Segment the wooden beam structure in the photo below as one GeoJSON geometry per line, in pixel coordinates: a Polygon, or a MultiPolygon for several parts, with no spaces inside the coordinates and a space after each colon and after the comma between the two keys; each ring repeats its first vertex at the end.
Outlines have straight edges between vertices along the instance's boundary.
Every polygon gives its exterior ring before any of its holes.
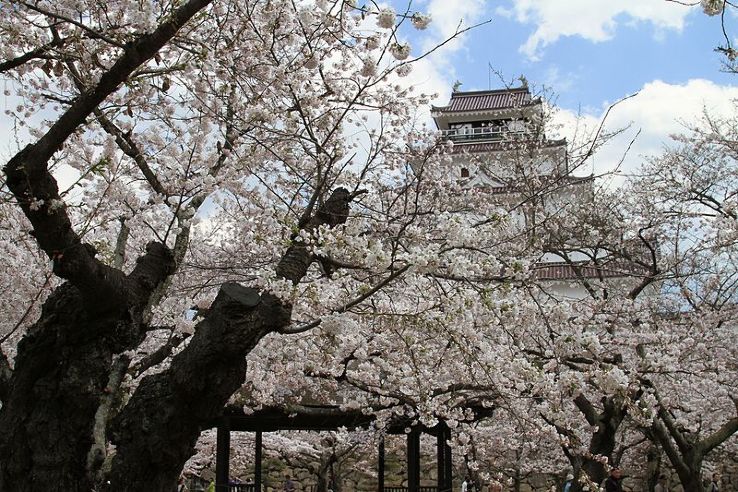
{"type": "Polygon", "coordinates": [[[258,431],[255,433],[254,474],[254,479],[255,491],[260,492],[262,489],[262,454],[263,450],[262,437],[262,431],[258,431]]]}
{"type": "MultiPolygon", "coordinates": [[[[217,428],[216,465],[216,492],[228,492],[230,449],[230,431],[255,432],[255,446],[254,483],[256,492],[261,490],[263,480],[262,475],[262,433],[286,430],[330,431],[341,428],[352,429],[369,427],[374,422],[375,418],[360,411],[345,411],[336,406],[308,406],[300,405],[299,407],[281,408],[265,408],[246,415],[242,409],[227,408],[225,414],[211,424],[217,428]]],[[[420,492],[420,434],[426,433],[437,436],[437,492],[452,492],[452,462],[451,449],[448,443],[450,436],[450,429],[443,421],[431,428],[420,425],[412,426],[407,418],[398,418],[384,428],[386,434],[405,434],[408,427],[412,428],[407,435],[407,448],[408,492],[420,492]]],[[[385,445],[383,439],[378,446],[378,478],[377,491],[382,492],[386,489],[384,480],[385,470],[385,445]]],[[[475,411],[475,417],[480,419],[492,414],[495,409],[481,408],[475,411]]]]}
{"type": "Polygon", "coordinates": [[[437,440],[437,492],[452,492],[452,462],[451,449],[448,443],[450,439],[450,429],[444,422],[440,422],[437,426],[437,430],[436,434],[437,440]]]}
{"type": "Polygon", "coordinates": [[[380,440],[378,447],[378,477],[377,492],[384,492],[385,463],[385,442],[383,436],[380,440]]]}

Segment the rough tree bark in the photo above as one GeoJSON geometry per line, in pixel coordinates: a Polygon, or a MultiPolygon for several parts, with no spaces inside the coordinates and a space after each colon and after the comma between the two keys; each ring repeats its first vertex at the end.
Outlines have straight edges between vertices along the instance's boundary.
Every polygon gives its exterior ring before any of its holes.
{"type": "Polygon", "coordinates": [[[67,281],[51,295],[43,307],[41,316],[20,342],[12,373],[4,354],[0,358],[0,491],[64,490],[93,490],[98,459],[87,460],[92,447],[96,412],[106,392],[114,355],[137,346],[146,334],[143,316],[152,293],[173,272],[174,266],[170,251],[161,244],[151,243],[129,276],[98,261],[91,246],[83,243],[73,229],[54,178],[47,168],[52,156],[105,98],[114,92],[138,68],[174,37],[179,29],[213,0],[190,0],[181,4],[152,32],[144,34],[125,46],[119,58],[91,89],[80,94],[61,116],[37,142],[25,147],[4,166],[7,185],[30,222],[38,244],[53,263],[53,273],[67,281]]]}
{"type": "Polygon", "coordinates": [[[316,492],[327,492],[331,489],[332,473],[331,473],[333,465],[337,462],[337,457],[333,451],[320,457],[320,462],[317,470],[314,471],[317,477],[316,492]]]}
{"type": "MultiPolygon", "coordinates": [[[[265,334],[288,326],[292,307],[269,294],[234,284],[225,284],[187,347],[174,358],[168,370],[144,378],[126,406],[114,417],[98,410],[109,402],[110,384],[117,379],[111,371],[126,360],[115,355],[138,346],[146,334],[145,314],[154,295],[176,268],[172,253],[163,245],[152,243],[129,276],[96,260],[94,248],[82,242],[73,227],[47,162],[110,94],[129,78],[131,74],[174,37],[178,30],[213,0],[188,0],[181,4],[154,30],[125,45],[119,58],[95,85],[83,91],[40,139],[17,154],[4,167],[7,185],[30,222],[38,244],[53,263],[53,272],[67,282],[49,296],[40,317],[20,343],[12,372],[4,354],[0,358],[0,491],[76,490],[171,491],[203,427],[219,415],[230,396],[244,382],[247,354],[265,334]],[[100,428],[117,448],[111,462],[99,441],[100,428]]],[[[345,222],[353,196],[346,189],[337,189],[325,203],[307,212],[300,224],[307,231],[323,225],[334,226],[345,222]]],[[[306,274],[314,258],[296,236],[277,267],[277,275],[296,283],[306,274]]]]}
{"type": "Polygon", "coordinates": [[[13,373],[0,415],[0,490],[41,490],[52,485],[60,490],[91,490],[93,483],[93,471],[87,467],[87,455],[93,443],[95,416],[100,400],[107,391],[108,376],[114,355],[140,343],[145,335],[141,318],[148,301],[146,295],[136,295],[158,284],[171,270],[173,263],[167,249],[159,244],[152,244],[131,275],[121,280],[121,290],[114,299],[89,297],[71,283],[65,283],[52,294],[44,305],[39,321],[33,325],[19,345],[13,373]]]}
{"type": "MultiPolygon", "coordinates": [[[[104,484],[96,481],[103,457],[86,467],[87,455],[92,445],[95,413],[104,394],[113,355],[141,343],[144,333],[141,321],[148,297],[130,295],[142,290],[150,294],[174,267],[170,252],[161,245],[152,244],[132,274],[119,280],[119,295],[137,299],[137,304],[105,298],[90,299],[69,282],[54,293],[44,305],[42,316],[20,345],[9,396],[0,414],[0,428],[9,430],[0,437],[0,456],[7,457],[0,465],[0,489],[5,490],[37,490],[53,484],[63,490],[89,490],[96,486],[114,490],[173,490],[183,465],[194,451],[194,445],[202,429],[221,413],[230,396],[243,384],[246,370],[246,356],[264,335],[288,326],[292,307],[270,294],[235,284],[225,284],[187,347],[173,359],[167,371],[144,378],[127,405],[111,423],[108,434],[117,448],[110,472],[102,474],[104,484]]],[[[346,221],[352,196],[346,189],[338,188],[318,209],[304,229],[311,230],[323,225],[335,226],[346,221]]],[[[277,266],[277,275],[296,283],[306,274],[314,257],[299,239],[295,239],[277,266]]]]}

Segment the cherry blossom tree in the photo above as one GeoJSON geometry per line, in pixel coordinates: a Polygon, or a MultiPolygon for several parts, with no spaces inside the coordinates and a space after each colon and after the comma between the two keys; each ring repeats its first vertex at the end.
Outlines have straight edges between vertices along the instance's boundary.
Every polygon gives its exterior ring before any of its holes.
{"type": "MultiPolygon", "coordinates": [[[[0,489],[33,490],[51,485],[65,489],[172,490],[202,431],[230,404],[253,410],[304,404],[306,398],[374,414],[378,433],[395,420],[431,428],[441,422],[452,428],[451,446],[478,471],[488,455],[498,462],[485,469],[501,480],[530,472],[520,461],[532,451],[519,437],[544,438],[597,484],[616,454],[629,445],[621,426],[627,417],[664,448],[686,485],[694,483],[706,454],[731,436],[735,349],[727,344],[733,325],[732,249],[736,230],[731,183],[717,176],[733,164],[730,135],[685,141],[685,152],[658,159],[628,189],[596,194],[591,180],[570,175],[592,152],[597,142],[582,147],[581,158],[554,162],[555,171],[542,178],[540,169],[551,162],[543,132],[510,142],[502,162],[478,162],[489,174],[506,167],[506,193],[496,195],[457,179],[454,146],[413,125],[416,108],[430,101],[401,82],[418,58],[401,36],[405,24],[425,29],[430,19],[420,13],[354,5],[347,1],[116,2],[14,2],[0,10],[3,61],[0,67],[14,105],[8,114],[33,142],[22,148],[5,164],[5,200],[0,204],[3,301],[12,315],[0,325],[0,489]],[[569,266],[584,298],[560,299],[539,266],[544,255],[556,255],[569,266]],[[712,421],[700,420],[709,394],[712,421]],[[20,264],[31,274],[16,283],[20,264]]],[[[334,459],[316,444],[310,452],[324,465],[334,459]]]]}
{"type": "MultiPolygon", "coordinates": [[[[567,445],[595,485],[600,482],[608,463],[618,462],[615,452],[627,434],[617,432],[623,422],[642,429],[648,439],[664,450],[686,490],[702,490],[702,463],[709,453],[730,440],[736,431],[734,346],[729,341],[735,334],[734,235],[735,223],[731,211],[734,188],[733,120],[708,116],[687,134],[676,137],[675,147],[644,166],[639,176],[616,194],[617,200],[607,199],[605,213],[595,207],[577,215],[586,222],[571,221],[572,228],[587,232],[589,238],[579,235],[578,243],[591,252],[604,248],[605,254],[590,254],[589,263],[606,262],[635,278],[627,288],[613,288],[613,283],[595,279],[588,291],[593,300],[587,300],[585,326],[565,333],[575,341],[576,333],[590,332],[590,345],[575,347],[557,359],[538,349],[536,355],[558,370],[560,377],[573,378],[570,389],[574,405],[596,430],[591,434],[565,414],[546,416],[569,441],[567,445]]],[[[555,401],[549,396],[546,406],[555,401]]]]}
{"type": "MultiPolygon", "coordinates": [[[[410,72],[409,47],[398,37],[398,26],[406,22],[423,29],[430,20],[421,14],[355,8],[350,2],[218,2],[192,0],[179,3],[14,2],[0,10],[4,38],[2,71],[18,104],[10,114],[33,140],[5,164],[6,186],[26,218],[6,216],[8,225],[16,221],[35,242],[25,256],[41,253],[40,274],[27,287],[39,301],[53,288],[36,321],[23,314],[4,333],[3,343],[20,339],[16,348],[3,348],[1,360],[0,487],[9,490],[31,490],[51,485],[69,490],[100,488],[140,490],[172,488],[202,429],[245,381],[247,355],[268,333],[300,333],[320,323],[322,316],[363,303],[407,271],[415,258],[372,259],[368,276],[333,278],[339,266],[313,243],[324,235],[357,255],[363,240],[352,236],[356,228],[341,232],[352,203],[379,187],[403,182],[410,142],[405,125],[415,106],[427,103],[427,96],[410,94],[394,80],[410,72]],[[324,269],[312,266],[320,258],[324,269]]],[[[382,219],[382,202],[367,200],[365,222],[382,219]]],[[[38,309],[36,301],[23,304],[31,315],[38,309]]]]}
{"type": "Polygon", "coordinates": [[[676,138],[676,146],[646,166],[638,185],[657,193],[662,200],[657,206],[670,219],[667,237],[671,240],[664,259],[671,262],[673,275],[666,282],[663,296],[674,314],[657,320],[654,327],[661,336],[662,358],[653,357],[651,345],[644,346],[643,379],[656,401],[656,418],[650,430],[655,441],[661,445],[685,488],[700,490],[702,465],[709,453],[725,443],[738,431],[738,408],[735,396],[735,346],[728,341],[735,335],[736,217],[734,211],[736,166],[734,116],[722,119],[706,113],[700,123],[676,138]]]}

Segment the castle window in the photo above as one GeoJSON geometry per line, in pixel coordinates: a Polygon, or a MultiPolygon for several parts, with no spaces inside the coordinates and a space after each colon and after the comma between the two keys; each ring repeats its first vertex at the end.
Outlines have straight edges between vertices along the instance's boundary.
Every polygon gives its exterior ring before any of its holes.
{"type": "Polygon", "coordinates": [[[469,175],[469,170],[466,168],[461,168],[461,177],[464,178],[468,178],[470,174],[469,175]]]}

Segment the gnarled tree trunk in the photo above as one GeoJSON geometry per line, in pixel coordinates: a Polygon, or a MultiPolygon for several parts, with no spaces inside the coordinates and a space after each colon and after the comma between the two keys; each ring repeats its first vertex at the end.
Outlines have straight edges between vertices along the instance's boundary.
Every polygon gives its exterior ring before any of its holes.
{"type": "Polygon", "coordinates": [[[132,274],[124,278],[111,269],[107,271],[108,287],[98,297],[67,282],[57,289],[44,304],[40,318],[19,344],[15,365],[0,411],[0,476],[0,490],[42,490],[52,484],[60,490],[88,490],[92,488],[97,470],[102,463],[102,456],[96,453],[94,431],[97,412],[102,400],[112,389],[107,387],[114,355],[137,346],[145,336],[142,320],[149,293],[173,270],[173,264],[167,248],[153,243],[132,274]]]}

